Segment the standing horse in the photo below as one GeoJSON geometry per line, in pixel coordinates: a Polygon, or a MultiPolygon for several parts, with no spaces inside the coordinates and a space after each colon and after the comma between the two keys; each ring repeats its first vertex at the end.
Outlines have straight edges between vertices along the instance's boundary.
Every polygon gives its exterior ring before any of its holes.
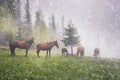
{"type": "Polygon", "coordinates": [[[85,47],[81,46],[77,48],[77,56],[78,58],[80,53],[81,58],[84,54],[84,48],[85,47]]]}
{"type": "Polygon", "coordinates": [[[59,48],[57,40],[55,41],[44,43],[38,43],[37,46],[37,55],[39,58],[39,54],[40,50],[46,51],[46,59],[48,55],[48,51],[49,53],[49,57],[50,59],[51,50],[53,46],[57,46],[55,47],[59,48]]]}
{"type": "Polygon", "coordinates": [[[68,56],[68,52],[67,48],[62,48],[62,55],[66,53],[67,57],[68,56]]]}
{"type": "Polygon", "coordinates": [[[34,38],[31,39],[27,41],[25,41],[13,40],[9,41],[9,45],[11,53],[11,56],[15,56],[15,48],[25,49],[26,51],[25,57],[27,57],[28,53],[28,51],[30,47],[32,44],[33,42],[34,44],[34,38]]]}
{"type": "Polygon", "coordinates": [[[92,55],[96,58],[98,58],[98,54],[100,59],[100,49],[99,48],[95,48],[94,51],[94,55],[92,55]]]}

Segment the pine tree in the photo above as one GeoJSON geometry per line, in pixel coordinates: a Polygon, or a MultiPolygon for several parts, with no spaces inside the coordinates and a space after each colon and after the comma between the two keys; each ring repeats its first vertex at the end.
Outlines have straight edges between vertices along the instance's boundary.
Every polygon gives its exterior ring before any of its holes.
{"type": "Polygon", "coordinates": [[[26,13],[25,18],[25,25],[24,29],[25,35],[26,38],[30,38],[32,35],[32,30],[31,25],[32,27],[31,20],[30,10],[30,6],[29,3],[30,5],[29,0],[26,0],[25,13],[26,13]]]}
{"type": "Polygon", "coordinates": [[[22,40],[22,34],[21,30],[22,30],[19,26],[18,31],[17,35],[18,33],[17,38],[20,40],[22,40]]]}
{"type": "Polygon", "coordinates": [[[36,35],[36,39],[40,42],[48,41],[48,34],[47,27],[43,18],[44,16],[41,10],[37,10],[39,11],[36,11],[36,16],[35,27],[33,28],[34,30],[33,31],[35,37],[36,35]]]}
{"type": "Polygon", "coordinates": [[[67,25],[67,29],[66,27],[65,30],[64,36],[62,42],[63,42],[65,46],[70,46],[71,48],[71,53],[73,56],[73,46],[74,46],[79,43],[79,36],[77,35],[77,31],[71,21],[69,21],[67,25]]]}
{"type": "Polygon", "coordinates": [[[51,25],[53,32],[56,32],[56,27],[55,18],[54,14],[52,14],[51,21],[51,25]]]}
{"type": "Polygon", "coordinates": [[[62,29],[64,29],[64,16],[62,16],[61,23],[62,29]]]}
{"type": "Polygon", "coordinates": [[[35,24],[37,27],[40,23],[41,19],[41,11],[36,11],[36,20],[35,24]]]}
{"type": "Polygon", "coordinates": [[[55,19],[54,14],[52,14],[52,26],[54,31],[56,31],[55,19]]]}
{"type": "Polygon", "coordinates": [[[50,40],[52,40],[56,39],[56,28],[55,17],[53,13],[49,18],[49,32],[50,40]]]}
{"type": "MultiPolygon", "coordinates": [[[[64,20],[64,16],[62,16],[61,21],[61,33],[64,33],[64,27],[65,29],[64,20]]],[[[62,36],[63,38],[63,34],[61,34],[62,36]]]]}
{"type": "Polygon", "coordinates": [[[22,23],[21,20],[21,0],[17,0],[16,4],[17,2],[16,7],[16,13],[17,25],[18,26],[20,27],[22,23]]]}
{"type": "Polygon", "coordinates": [[[25,15],[26,19],[25,17],[26,21],[26,24],[29,28],[31,25],[31,18],[30,11],[30,7],[29,3],[30,5],[29,0],[25,0],[27,1],[26,4],[25,11],[26,9],[26,17],[25,15]]]}

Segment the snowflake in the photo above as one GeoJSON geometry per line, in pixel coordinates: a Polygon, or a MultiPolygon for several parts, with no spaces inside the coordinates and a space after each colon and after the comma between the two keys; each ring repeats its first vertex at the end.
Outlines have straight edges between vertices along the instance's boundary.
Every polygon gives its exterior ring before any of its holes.
{"type": "Polygon", "coordinates": [[[49,6],[52,7],[53,7],[53,3],[50,1],[49,2],[49,6]]]}

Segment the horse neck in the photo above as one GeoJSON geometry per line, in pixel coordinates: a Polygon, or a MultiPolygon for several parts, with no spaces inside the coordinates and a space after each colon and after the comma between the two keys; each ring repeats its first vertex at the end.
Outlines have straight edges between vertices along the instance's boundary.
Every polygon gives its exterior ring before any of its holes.
{"type": "Polygon", "coordinates": [[[30,45],[28,46],[32,45],[32,41],[28,40],[30,41],[25,41],[30,45]]]}
{"type": "Polygon", "coordinates": [[[54,44],[52,41],[50,44],[50,48],[51,48],[55,45],[54,44]]]}

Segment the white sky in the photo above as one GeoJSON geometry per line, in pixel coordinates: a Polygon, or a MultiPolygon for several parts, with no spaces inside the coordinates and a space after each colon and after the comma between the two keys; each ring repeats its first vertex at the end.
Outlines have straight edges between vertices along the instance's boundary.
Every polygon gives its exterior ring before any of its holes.
{"type": "Polygon", "coordinates": [[[41,9],[44,15],[44,19],[47,25],[48,25],[48,19],[51,15],[53,12],[55,15],[56,24],[57,23],[59,23],[59,28],[61,25],[61,19],[64,14],[65,19],[65,23],[71,19],[72,21],[77,27],[79,34],[81,37],[81,42],[84,47],[85,45],[86,51],[85,55],[93,55],[93,50],[95,47],[99,47],[101,50],[101,56],[104,57],[111,57],[120,58],[120,49],[118,48],[120,44],[120,40],[119,42],[120,36],[120,27],[119,29],[120,23],[119,24],[120,18],[120,0],[82,0],[30,0],[31,7],[31,11],[33,23],[35,20],[35,11],[41,9]]]}

